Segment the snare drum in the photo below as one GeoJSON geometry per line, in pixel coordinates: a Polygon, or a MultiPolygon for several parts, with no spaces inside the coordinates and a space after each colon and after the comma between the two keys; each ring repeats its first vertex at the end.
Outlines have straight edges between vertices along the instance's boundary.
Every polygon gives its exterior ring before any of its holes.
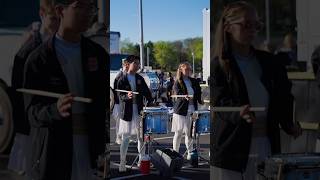
{"type": "Polygon", "coordinates": [[[304,180],[316,180],[320,179],[320,154],[318,153],[312,153],[310,154],[282,154],[276,155],[271,157],[265,161],[264,174],[267,178],[276,178],[274,179],[281,177],[281,179],[288,180],[297,180],[295,179],[304,180]]]}
{"type": "Polygon", "coordinates": [[[146,134],[167,134],[168,132],[168,128],[169,112],[167,108],[165,107],[145,107],[143,111],[144,115],[143,122],[143,132],[146,134]]]}
{"type": "Polygon", "coordinates": [[[196,121],[195,125],[196,129],[196,133],[201,134],[210,133],[210,111],[204,110],[199,110],[201,111],[196,111],[193,113],[193,117],[196,121]]]}

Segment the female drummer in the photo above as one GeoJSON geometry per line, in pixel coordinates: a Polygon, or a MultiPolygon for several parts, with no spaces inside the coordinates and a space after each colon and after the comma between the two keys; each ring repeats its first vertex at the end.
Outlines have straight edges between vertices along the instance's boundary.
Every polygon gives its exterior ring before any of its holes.
{"type": "Polygon", "coordinates": [[[213,134],[211,134],[212,146],[211,164],[213,167],[213,179],[235,180],[242,179],[258,179],[256,171],[256,165],[270,155],[276,153],[280,153],[280,136],[279,123],[285,132],[295,137],[301,133],[301,128],[293,123],[292,112],[293,108],[293,97],[290,92],[291,88],[291,84],[288,80],[285,69],[280,63],[275,61],[272,54],[254,49],[251,44],[261,26],[255,8],[246,2],[242,1],[238,1],[228,5],[223,12],[216,30],[214,58],[211,63],[212,71],[211,79],[213,104],[211,105],[220,107],[227,106],[242,107],[242,111],[238,112],[215,112],[213,122],[213,134]],[[264,107],[267,109],[262,112],[250,112],[249,107],[264,107]]]}
{"type": "Polygon", "coordinates": [[[174,105],[174,110],[172,122],[172,127],[171,131],[175,133],[173,140],[173,149],[178,152],[179,152],[180,143],[182,138],[182,134],[185,133],[185,146],[186,144],[188,154],[187,159],[191,159],[192,144],[191,135],[191,115],[197,108],[198,102],[203,105],[201,98],[201,88],[199,82],[195,79],[190,76],[192,72],[191,66],[188,62],[184,62],[179,65],[176,76],[176,80],[173,86],[173,91],[175,95],[186,95],[186,97],[178,98],[177,99],[174,105]]]}
{"type": "Polygon", "coordinates": [[[149,100],[148,104],[152,103],[151,101],[152,97],[151,93],[147,85],[142,76],[136,73],[140,69],[140,65],[139,56],[131,56],[127,57],[127,61],[129,65],[127,73],[125,73],[119,78],[117,88],[123,90],[130,91],[127,93],[122,92],[118,93],[120,101],[121,112],[120,113],[119,129],[118,134],[122,135],[122,142],[120,148],[120,163],[119,172],[126,172],[126,154],[128,149],[129,143],[129,137],[132,135],[137,135],[138,143],[138,151],[140,154],[139,159],[139,163],[144,153],[144,149],[142,149],[142,140],[143,136],[140,132],[139,123],[140,119],[139,114],[143,109],[143,97],[149,100]],[[133,93],[138,91],[138,94],[133,93]]]}

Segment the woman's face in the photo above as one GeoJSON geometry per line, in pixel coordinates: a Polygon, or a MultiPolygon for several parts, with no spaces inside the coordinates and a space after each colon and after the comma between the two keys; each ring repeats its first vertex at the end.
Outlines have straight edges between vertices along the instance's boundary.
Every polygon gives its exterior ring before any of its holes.
{"type": "Polygon", "coordinates": [[[226,31],[231,35],[231,39],[239,44],[247,46],[251,45],[252,42],[255,38],[257,33],[260,29],[261,28],[261,24],[258,19],[257,13],[254,11],[253,11],[244,12],[242,16],[238,19],[240,20],[235,20],[235,22],[233,22],[226,26],[226,31]]]}
{"type": "Polygon", "coordinates": [[[192,70],[190,66],[188,65],[184,65],[181,67],[181,71],[184,76],[190,76],[192,72],[192,70]]]}

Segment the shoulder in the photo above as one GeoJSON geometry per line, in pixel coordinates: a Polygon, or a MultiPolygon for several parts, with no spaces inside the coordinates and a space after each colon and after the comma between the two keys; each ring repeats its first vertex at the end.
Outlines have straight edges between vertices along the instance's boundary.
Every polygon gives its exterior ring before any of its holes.
{"type": "Polygon", "coordinates": [[[94,50],[99,52],[97,53],[102,53],[107,55],[108,54],[106,50],[107,49],[104,49],[101,45],[86,37],[83,37],[83,41],[85,42],[86,47],[90,49],[90,50],[94,50]]]}
{"type": "Polygon", "coordinates": [[[136,73],[136,78],[139,79],[144,79],[140,74],[136,73]]]}
{"type": "Polygon", "coordinates": [[[52,48],[52,46],[50,44],[52,43],[52,39],[50,37],[49,39],[45,41],[36,47],[30,54],[27,59],[26,63],[27,65],[32,64],[42,65],[47,63],[49,59],[49,58],[46,57],[49,55],[50,47],[52,48]]]}
{"type": "Polygon", "coordinates": [[[123,75],[124,73],[121,71],[116,75],[115,80],[116,80],[120,79],[123,75]]]}

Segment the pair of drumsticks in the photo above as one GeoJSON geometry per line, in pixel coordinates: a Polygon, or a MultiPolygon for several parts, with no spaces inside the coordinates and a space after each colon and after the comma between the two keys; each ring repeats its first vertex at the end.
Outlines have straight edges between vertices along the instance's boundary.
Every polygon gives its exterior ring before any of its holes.
{"type": "MultiPolygon", "coordinates": [[[[38,90],[28,89],[17,89],[18,92],[20,92],[28,94],[43,96],[48,97],[59,98],[63,96],[63,94],[56,93],[38,90]]],[[[213,107],[213,109],[212,110],[216,112],[234,112],[241,111],[242,109],[242,107],[213,107]]],[[[73,97],[74,101],[86,103],[91,103],[92,101],[93,100],[89,98],[79,97],[73,97]]],[[[251,107],[250,110],[251,111],[259,112],[263,111],[267,108],[263,107],[251,107]]],[[[193,97],[193,95],[173,95],[170,97],[179,97],[177,98],[193,97]]],[[[126,93],[131,92],[129,91],[116,89],[117,92],[124,92],[126,93]]],[[[131,91],[133,94],[140,94],[137,92],[133,92],[131,91]]]]}

